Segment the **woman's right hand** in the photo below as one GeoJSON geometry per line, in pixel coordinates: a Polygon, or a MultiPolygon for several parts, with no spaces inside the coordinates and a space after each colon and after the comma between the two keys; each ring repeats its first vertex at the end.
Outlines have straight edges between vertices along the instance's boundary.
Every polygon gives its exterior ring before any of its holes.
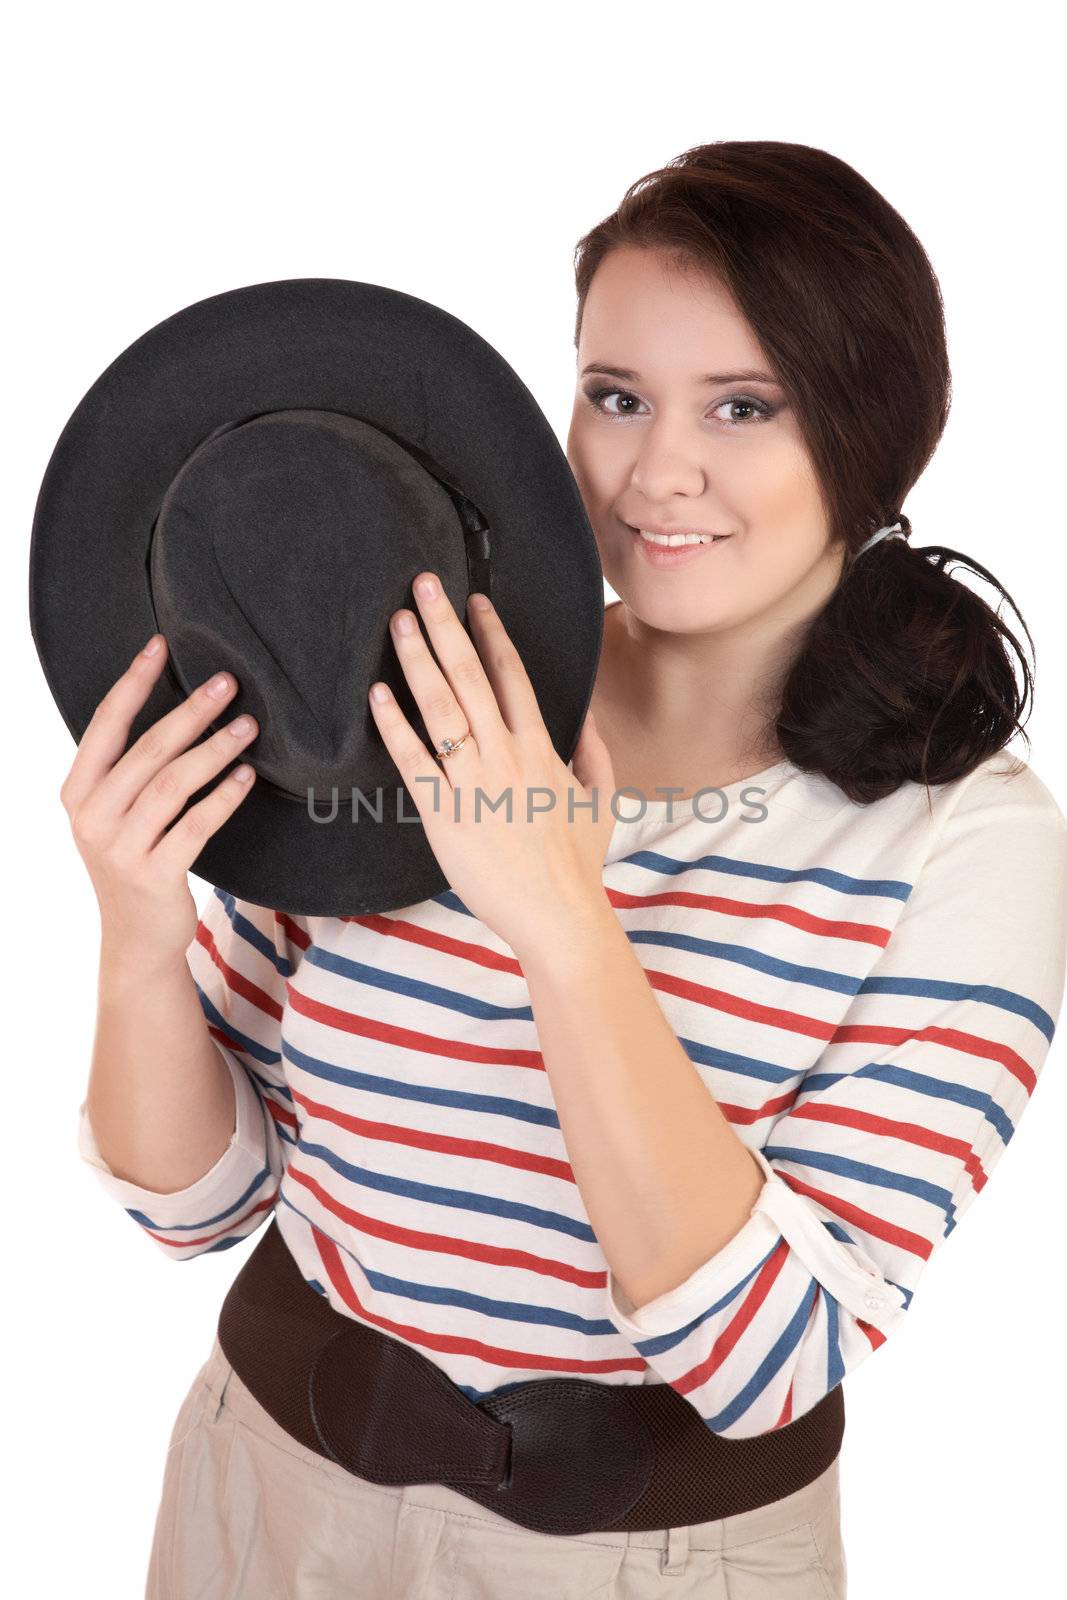
{"type": "Polygon", "coordinates": [[[59,793],[78,849],[90,875],[100,908],[104,950],[131,960],[140,972],[161,968],[184,956],[197,930],[198,914],[186,874],[206,843],[254,787],[254,772],[243,783],[230,773],[174,823],[189,798],[235,758],[259,733],[255,718],[247,717],[247,727],[236,733],[232,721],[190,749],[211,722],[218,719],[238,688],[232,673],[223,673],[224,686],[217,696],[208,691],[218,674],[149,727],[127,751],[130,726],[158,681],[168,650],[162,635],[154,635],[155,655],[139,653],[97,706],[59,793]]]}

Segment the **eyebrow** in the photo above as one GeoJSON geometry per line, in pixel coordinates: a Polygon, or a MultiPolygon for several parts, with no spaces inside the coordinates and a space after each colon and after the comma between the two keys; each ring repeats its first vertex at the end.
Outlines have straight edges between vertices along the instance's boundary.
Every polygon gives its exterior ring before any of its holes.
{"type": "MultiPolygon", "coordinates": [[[[699,384],[712,386],[738,382],[763,382],[773,384],[777,382],[771,375],[756,369],[748,369],[731,372],[706,374],[694,380],[699,384]]],[[[637,371],[594,362],[587,365],[582,369],[580,376],[584,377],[594,372],[617,378],[623,381],[636,382],[641,381],[637,371]]]]}

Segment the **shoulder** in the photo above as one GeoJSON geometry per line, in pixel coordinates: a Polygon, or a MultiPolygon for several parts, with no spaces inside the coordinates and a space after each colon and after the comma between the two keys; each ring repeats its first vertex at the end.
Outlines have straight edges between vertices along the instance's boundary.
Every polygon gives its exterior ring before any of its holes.
{"type": "Polygon", "coordinates": [[[944,787],[948,792],[931,850],[931,857],[953,856],[961,869],[965,860],[976,864],[990,880],[1010,880],[1013,871],[1025,871],[1031,877],[1045,870],[1060,882],[1067,868],[1067,819],[1054,795],[1032,766],[1006,749],[985,760],[966,777],[944,787]]]}
{"type": "Polygon", "coordinates": [[[1010,751],[1002,750],[984,761],[965,778],[945,787],[956,792],[955,810],[964,815],[994,818],[1031,818],[1067,827],[1067,819],[1053,794],[1033,767],[1010,751]]]}
{"type": "Polygon", "coordinates": [[[932,787],[906,782],[888,795],[867,805],[853,803],[825,778],[809,778],[789,786],[780,808],[786,830],[804,840],[805,850],[868,889],[874,885],[907,906],[906,922],[937,925],[944,939],[967,938],[966,923],[980,921],[993,940],[998,923],[1021,933],[1028,920],[1034,933],[1046,932],[1067,919],[1067,817],[1035,768],[1005,749],[987,758],[963,778],[932,787]]]}
{"type": "Polygon", "coordinates": [[[904,917],[914,925],[927,924],[950,949],[961,954],[979,951],[991,971],[1011,960],[1008,947],[1024,952],[1029,963],[1048,967],[1048,982],[1055,981],[1067,948],[1067,820],[1054,796],[1035,770],[1023,760],[1003,751],[981,763],[970,775],[945,788],[942,812],[931,837],[904,917]]]}
{"type": "Polygon", "coordinates": [[[1030,832],[1043,839],[1067,838],[1067,819],[1052,792],[1032,766],[1006,749],[986,758],[966,776],[945,784],[929,787],[915,781],[903,784],[891,794],[864,807],[845,801],[845,810],[858,827],[879,836],[911,837],[920,860],[934,856],[954,841],[975,836],[990,844],[994,836],[1017,849],[1024,849],[1030,832]]]}

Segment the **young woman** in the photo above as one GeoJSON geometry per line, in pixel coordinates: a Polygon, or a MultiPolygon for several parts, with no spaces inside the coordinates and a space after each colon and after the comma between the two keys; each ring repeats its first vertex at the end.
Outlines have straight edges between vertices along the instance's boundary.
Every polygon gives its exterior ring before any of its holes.
{"type": "MultiPolygon", "coordinates": [[[[1033,683],[1015,638],[985,601],[947,569],[948,546],[911,547],[901,506],[945,428],[950,380],[938,282],[901,216],[849,166],[820,150],[768,141],[700,146],[638,182],[577,248],[577,386],[567,449],[613,590],[591,711],[569,767],[554,752],[501,618],[471,601],[467,623],[419,583],[394,643],[426,723],[426,743],[390,699],[369,702],[403,778],[440,770],[461,791],[546,788],[560,803],[530,824],[419,809],[452,890],[385,916],[287,916],[216,891],[197,920],[184,874],[200,843],[168,820],[234,752],[229,733],[186,750],[218,713],[205,687],[124,755],[128,727],[162,667],[165,647],[130,664],[84,737],[63,795],[103,910],[101,1014],[79,1146],[105,1185],[168,1256],[182,1260],[247,1239],[272,1212],[310,1291],[434,1361],[473,1399],[551,1375],[673,1385],[715,1434],[754,1439],[807,1414],[900,1325],[925,1264],[984,1185],[1027,1105],[1059,1017],[1067,942],[1067,821],[1034,771],[1008,755],[1033,683]],[[467,736],[439,768],[430,751],[467,736]],[[565,805],[598,794],[600,814],[565,805]]],[[[152,1553],[148,1596],[530,1597],[667,1595],[681,1573],[693,1592],[752,1599],[845,1595],[837,1461],[802,1489],[733,1516],[645,1532],[534,1533],[440,1483],[383,1487],[296,1443],[254,1399],[215,1342],[174,1423],[152,1553]]],[[[219,827],[247,790],[229,776],[188,815],[219,827]]]]}

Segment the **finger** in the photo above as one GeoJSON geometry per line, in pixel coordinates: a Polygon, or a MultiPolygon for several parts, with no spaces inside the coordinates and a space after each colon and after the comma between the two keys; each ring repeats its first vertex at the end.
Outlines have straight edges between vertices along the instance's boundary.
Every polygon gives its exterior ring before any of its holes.
{"type": "Polygon", "coordinates": [[[151,852],[154,862],[169,873],[188,869],[200,854],[206,842],[229,818],[254,787],[256,779],[254,771],[248,763],[241,763],[235,771],[227,774],[206,797],[195,804],[169,829],[151,852]],[[247,781],[241,782],[234,773],[245,768],[249,771],[247,781]]]}
{"type": "Polygon", "coordinates": [[[253,717],[243,714],[187,751],[167,763],[145,786],[126,814],[121,824],[124,840],[146,853],[153,848],[193,795],[245,751],[258,735],[259,729],[253,717]]]}
{"type": "MultiPolygon", "coordinates": [[[[418,611],[445,679],[451,689],[465,721],[474,734],[481,752],[487,756],[501,743],[508,731],[477,648],[454,609],[437,576],[431,572],[423,572],[415,578],[413,589],[418,611]],[[419,586],[426,581],[432,581],[435,591],[433,595],[425,595],[419,586]]],[[[439,744],[438,727],[430,727],[433,737],[439,744]]],[[[442,731],[446,737],[450,730],[446,725],[442,731]]]]}
{"type": "Polygon", "coordinates": [[[384,700],[376,701],[373,692],[368,696],[371,711],[387,749],[421,816],[440,810],[444,802],[444,792],[447,782],[447,769],[457,757],[445,760],[446,774],[411,726],[387,685],[373,685],[385,690],[384,700]]]}
{"type": "Polygon", "coordinates": [[[517,736],[546,735],[544,721],[533,686],[518,651],[509,637],[495,608],[489,603],[484,609],[474,605],[469,597],[468,608],[475,629],[480,658],[484,661],[499,714],[507,728],[517,736]]]}
{"type": "Polygon", "coordinates": [[[221,717],[237,690],[236,678],[228,671],[212,675],[180,704],[148,727],[98,782],[85,801],[86,809],[122,818],[150,781],[171,761],[199,739],[211,722],[221,717]]]}
{"type": "Polygon", "coordinates": [[[167,645],[164,636],[157,634],[148,642],[158,644],[154,655],[147,657],[142,649],[99,702],[81,738],[75,757],[60,791],[60,799],[70,813],[81,804],[123,754],[128,742],[130,727],[138,712],[147,701],[163,669],[167,656],[167,645]]]}
{"type": "MultiPolygon", "coordinates": [[[[461,749],[444,758],[449,769],[449,779],[454,782],[462,773],[471,774],[479,760],[481,747],[473,721],[426,644],[418,619],[409,611],[403,610],[391,617],[391,629],[396,652],[434,748],[449,740],[458,743],[466,737],[461,749]],[[412,626],[409,632],[403,629],[404,620],[409,618],[412,626]]],[[[492,693],[479,665],[478,669],[488,695],[492,693]]]]}

